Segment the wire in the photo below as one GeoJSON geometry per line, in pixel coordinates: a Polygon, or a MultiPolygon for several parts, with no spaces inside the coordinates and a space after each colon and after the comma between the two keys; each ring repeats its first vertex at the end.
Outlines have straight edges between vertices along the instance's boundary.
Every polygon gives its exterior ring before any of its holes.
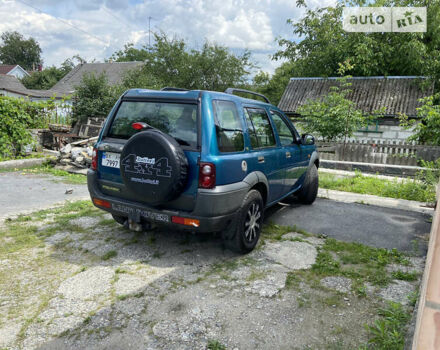
{"type": "Polygon", "coordinates": [[[95,35],[88,32],[66,21],[62,19],[45,12],[39,8],[33,5],[31,5],[22,0],[15,0],[40,12],[41,13],[46,14],[67,25],[91,37],[92,37],[101,42],[107,46],[110,44],[106,42],[100,38],[95,35]]]}
{"type": "Polygon", "coordinates": [[[125,26],[129,26],[132,29],[136,31],[137,29],[135,28],[130,24],[121,18],[112,13],[112,12],[105,7],[101,7],[105,12],[114,18],[118,21],[125,26]]]}

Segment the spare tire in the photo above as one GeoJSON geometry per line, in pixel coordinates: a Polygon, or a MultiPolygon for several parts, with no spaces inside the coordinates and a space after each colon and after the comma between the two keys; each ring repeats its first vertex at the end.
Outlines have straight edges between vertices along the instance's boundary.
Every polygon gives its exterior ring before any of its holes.
{"type": "Polygon", "coordinates": [[[136,199],[151,205],[156,205],[164,203],[173,199],[181,193],[186,183],[188,170],[188,161],[182,149],[175,139],[167,135],[156,129],[151,129],[134,134],[127,142],[122,150],[120,168],[122,179],[126,187],[136,199]]]}

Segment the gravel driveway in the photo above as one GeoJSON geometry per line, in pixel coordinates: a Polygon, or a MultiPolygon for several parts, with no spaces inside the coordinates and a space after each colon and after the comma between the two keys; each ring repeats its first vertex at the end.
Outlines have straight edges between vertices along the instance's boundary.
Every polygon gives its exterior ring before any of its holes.
{"type": "MultiPolygon", "coordinates": [[[[423,258],[409,257],[403,265],[387,262],[382,274],[390,277],[395,270],[413,271],[418,277],[412,282],[390,279],[385,282],[359,284],[364,280],[321,273],[312,265],[323,258],[320,252],[327,243],[326,239],[295,232],[268,233],[254,252],[245,256],[238,256],[222,248],[221,241],[215,235],[196,236],[179,232],[153,231],[137,235],[115,224],[109,216],[93,208],[87,203],[77,203],[55,210],[42,212],[7,223],[0,235],[0,348],[17,349],[176,349],[222,349],[223,345],[230,349],[352,349],[367,341],[368,333],[364,326],[378,318],[377,310],[388,299],[407,305],[409,296],[417,287],[423,266],[423,258]]],[[[349,268],[361,273],[366,266],[350,263],[349,268]]],[[[332,253],[339,262],[338,253],[332,253]]]]}

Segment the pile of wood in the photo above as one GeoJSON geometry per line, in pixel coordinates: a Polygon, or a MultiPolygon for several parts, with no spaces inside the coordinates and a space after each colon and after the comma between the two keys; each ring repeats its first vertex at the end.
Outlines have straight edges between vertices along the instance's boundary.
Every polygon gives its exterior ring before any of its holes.
{"type": "Polygon", "coordinates": [[[93,145],[96,141],[98,137],[94,137],[87,139],[70,143],[61,148],[59,154],[57,161],[60,164],[66,166],[72,165],[78,168],[86,168],[90,167],[92,160],[93,145]]]}

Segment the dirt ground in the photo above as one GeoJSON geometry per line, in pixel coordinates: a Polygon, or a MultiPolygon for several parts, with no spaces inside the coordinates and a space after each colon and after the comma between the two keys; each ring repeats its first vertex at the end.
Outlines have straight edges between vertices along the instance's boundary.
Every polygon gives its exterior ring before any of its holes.
{"type": "Polygon", "coordinates": [[[385,305],[386,299],[408,305],[409,297],[418,287],[424,262],[423,258],[386,254],[379,271],[367,270],[374,261],[354,262],[354,252],[343,251],[341,247],[327,251],[328,239],[268,226],[257,249],[247,256],[238,256],[223,248],[220,239],[214,235],[195,235],[179,232],[153,231],[139,234],[131,232],[113,222],[109,215],[95,209],[87,202],[78,202],[59,209],[40,212],[8,221],[0,229],[0,349],[295,349],[353,349],[367,343],[369,335],[365,325],[379,318],[377,310],[385,305]],[[396,278],[396,271],[416,275],[411,281],[396,278]],[[374,273],[384,274],[380,279],[374,273]]]}

